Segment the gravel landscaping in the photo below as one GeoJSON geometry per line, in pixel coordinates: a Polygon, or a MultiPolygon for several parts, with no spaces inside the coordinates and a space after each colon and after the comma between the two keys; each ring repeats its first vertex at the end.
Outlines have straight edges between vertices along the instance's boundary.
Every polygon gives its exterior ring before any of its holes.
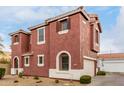
{"type": "Polygon", "coordinates": [[[0,81],[0,86],[124,86],[124,73],[107,73],[107,75],[105,76],[98,76],[92,77],[92,82],[89,84],[80,84],[80,82],[78,81],[63,80],[59,80],[59,81],[55,79],[53,79],[42,77],[37,78],[39,79],[29,76],[23,76],[23,78],[19,78],[18,76],[5,75],[5,77],[1,80],[0,81]]]}
{"type": "Polygon", "coordinates": [[[84,86],[86,85],[80,84],[80,82],[79,81],[75,81],[65,80],[59,80],[59,83],[55,83],[55,79],[46,78],[42,77],[39,77],[39,79],[34,79],[34,77],[27,76],[23,76],[23,78],[20,78],[17,76],[6,75],[1,81],[0,79],[0,86],[78,86],[83,85],[84,86]]]}

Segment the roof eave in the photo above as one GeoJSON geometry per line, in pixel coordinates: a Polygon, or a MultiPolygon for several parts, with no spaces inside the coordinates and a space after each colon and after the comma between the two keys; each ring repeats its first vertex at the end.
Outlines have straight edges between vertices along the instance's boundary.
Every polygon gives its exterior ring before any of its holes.
{"type": "Polygon", "coordinates": [[[11,36],[12,36],[19,33],[23,33],[28,35],[32,34],[29,32],[21,31],[18,31],[14,32],[8,34],[11,36]]]}
{"type": "Polygon", "coordinates": [[[30,30],[34,30],[32,29],[38,28],[44,26],[48,25],[46,24],[48,23],[62,18],[67,16],[72,15],[76,13],[80,13],[79,12],[83,14],[87,19],[88,20],[90,20],[90,18],[86,12],[85,11],[85,10],[79,8],[75,10],[73,10],[71,11],[57,16],[52,18],[46,19],[44,23],[33,26],[28,28],[30,30]]]}

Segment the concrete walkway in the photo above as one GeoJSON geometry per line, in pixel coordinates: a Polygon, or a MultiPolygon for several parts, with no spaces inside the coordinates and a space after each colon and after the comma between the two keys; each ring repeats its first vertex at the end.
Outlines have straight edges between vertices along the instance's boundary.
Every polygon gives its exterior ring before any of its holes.
{"type": "Polygon", "coordinates": [[[110,73],[105,76],[97,76],[92,79],[92,83],[88,85],[91,86],[124,86],[124,73],[110,73]]]}

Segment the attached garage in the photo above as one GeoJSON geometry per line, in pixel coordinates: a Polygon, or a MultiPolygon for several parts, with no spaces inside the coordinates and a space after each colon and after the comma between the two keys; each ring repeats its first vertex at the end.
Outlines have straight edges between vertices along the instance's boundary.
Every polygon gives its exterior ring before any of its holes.
{"type": "Polygon", "coordinates": [[[100,54],[99,57],[98,66],[100,69],[100,70],[108,72],[124,72],[124,54],[120,53],[116,54],[118,53],[114,54],[100,54]]]}

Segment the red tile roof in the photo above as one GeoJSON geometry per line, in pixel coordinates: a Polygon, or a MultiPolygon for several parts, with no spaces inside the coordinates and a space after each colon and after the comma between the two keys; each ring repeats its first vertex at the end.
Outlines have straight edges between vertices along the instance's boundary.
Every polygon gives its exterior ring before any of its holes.
{"type": "Polygon", "coordinates": [[[124,58],[124,53],[111,53],[107,54],[100,54],[99,53],[98,58],[107,59],[120,59],[124,58]]]}

